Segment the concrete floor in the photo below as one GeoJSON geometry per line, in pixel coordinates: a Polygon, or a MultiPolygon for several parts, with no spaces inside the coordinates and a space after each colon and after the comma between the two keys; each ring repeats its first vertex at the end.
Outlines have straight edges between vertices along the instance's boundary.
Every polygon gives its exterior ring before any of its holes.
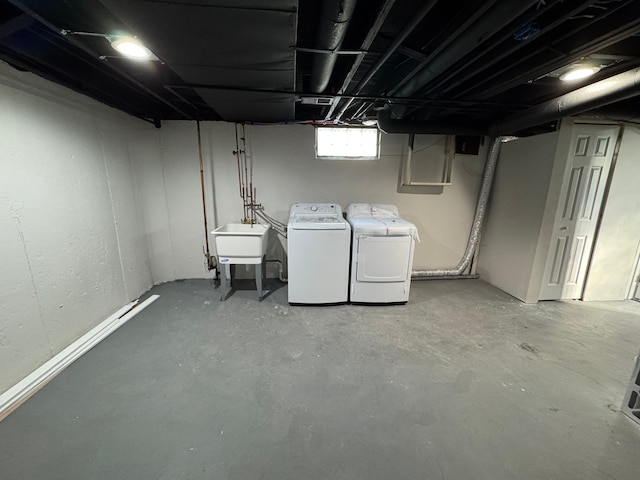
{"type": "Polygon", "coordinates": [[[289,307],[284,286],[258,304],[254,291],[239,291],[222,304],[208,281],[171,282],[152,289],[160,299],[83,357],[0,424],[0,478],[13,480],[132,479],[276,479],[458,479],[637,479],[640,468],[640,427],[619,412],[640,343],[640,302],[601,303],[555,302],[525,305],[479,280],[415,282],[407,306],[289,307]]]}

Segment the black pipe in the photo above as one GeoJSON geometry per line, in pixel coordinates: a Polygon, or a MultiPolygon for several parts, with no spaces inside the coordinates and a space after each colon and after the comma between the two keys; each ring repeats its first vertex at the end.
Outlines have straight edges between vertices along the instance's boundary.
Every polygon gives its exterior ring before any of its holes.
{"type": "MultiPolygon", "coordinates": [[[[68,35],[64,37],[68,42],[92,57],[98,62],[102,61],[109,69],[121,76],[129,82],[145,92],[156,100],[164,104],[183,116],[186,119],[191,119],[191,116],[164,98],[153,91],[133,77],[109,62],[100,60],[98,55],[80,41],[68,35]]],[[[59,34],[62,30],[29,8],[22,2],[18,0],[9,0],[10,3],[24,12],[49,29],[59,34]]]]}
{"type": "MultiPolygon", "coordinates": [[[[539,2],[530,0],[526,2],[517,1],[499,2],[474,24],[462,35],[456,39],[452,43],[420,70],[403,83],[405,84],[394,94],[401,97],[410,97],[432,80],[436,78],[502,28],[520,16],[533,5],[539,2]]],[[[393,108],[393,116],[401,119],[406,113],[408,107],[400,105],[393,108]]]]}
{"type": "MultiPolygon", "coordinates": [[[[316,48],[332,52],[339,49],[343,42],[357,2],[357,0],[324,0],[322,7],[320,23],[316,40],[316,48]]],[[[314,93],[321,93],[325,91],[329,83],[337,59],[337,55],[333,53],[319,53],[314,56],[310,82],[310,90],[314,93]]]]}
{"type": "Polygon", "coordinates": [[[390,109],[385,109],[378,112],[378,126],[384,133],[445,134],[484,135],[495,136],[515,134],[527,128],[581,113],[623,100],[640,95],[640,68],[635,68],[583,87],[507,117],[489,126],[480,123],[474,124],[445,124],[440,122],[422,121],[392,120],[390,109]]]}
{"type": "MultiPolygon", "coordinates": [[[[456,98],[476,90],[482,85],[490,83],[490,87],[484,90],[476,97],[478,100],[489,99],[507,90],[562,67],[578,61],[582,58],[593,53],[607,48],[640,32],[640,19],[633,19],[633,21],[615,31],[609,31],[596,39],[566,54],[560,54],[552,60],[538,66],[533,71],[528,69],[525,73],[518,75],[506,75],[504,71],[500,71],[486,77],[478,82],[473,86],[457,94],[456,98]],[[496,82],[495,78],[506,78],[505,80],[496,82]]],[[[527,63],[525,59],[517,59],[512,66],[522,63],[527,63]]]]}
{"type": "Polygon", "coordinates": [[[591,84],[545,102],[519,113],[512,115],[493,125],[491,130],[505,134],[512,134],[523,129],[580,113],[633,97],[640,94],[640,67],[591,84]]]}
{"type": "MultiPolygon", "coordinates": [[[[520,42],[510,48],[502,51],[498,54],[486,55],[474,63],[480,64],[472,71],[474,76],[492,67],[497,63],[522,48],[528,45],[528,42],[520,42]]],[[[600,0],[590,0],[566,13],[549,24],[545,25],[536,37],[536,41],[546,34],[562,24],[567,20],[583,11],[599,1],[600,0]]],[[[446,87],[442,93],[447,93],[468,80],[472,76],[468,74],[464,74],[446,83],[446,87]]],[[[584,28],[584,24],[572,29],[568,29],[566,36],[575,34],[584,28]]],[[[468,88],[463,92],[457,94],[456,98],[477,88],[479,84],[476,82],[473,86],[468,88]]],[[[522,55],[518,57],[518,63],[526,63],[532,54],[526,56],[522,55]]],[[[452,75],[457,75],[460,70],[458,68],[452,75]]],[[[480,85],[486,83],[486,79],[480,83],[480,85]]],[[[595,20],[586,23],[589,25],[595,20]]],[[[556,44],[557,38],[554,42],[556,44]]],[[[513,61],[511,65],[513,68],[513,61]]]]}
{"type": "MultiPolygon", "coordinates": [[[[369,82],[381,67],[398,48],[407,37],[419,24],[427,14],[436,4],[438,0],[429,0],[424,4],[399,33],[393,41],[381,55],[376,62],[354,89],[353,94],[358,95],[369,82]]],[[[335,120],[339,120],[354,100],[350,100],[344,105],[336,116],[335,120]]]]}
{"type": "MultiPolygon", "coordinates": [[[[381,9],[379,10],[377,18],[367,34],[361,45],[361,50],[364,52],[368,52],[373,42],[377,36],[393,6],[396,0],[385,0],[385,2],[381,9]]],[[[344,79],[341,87],[338,91],[339,94],[343,94],[346,90],[357,72],[367,53],[363,53],[356,58],[350,70],[344,79]]],[[[330,120],[340,101],[334,101],[325,117],[325,120],[330,120]]]]}
{"type": "Polygon", "coordinates": [[[466,124],[458,122],[452,123],[448,123],[428,121],[394,120],[391,119],[391,111],[388,107],[379,111],[377,115],[377,120],[378,128],[384,133],[392,134],[397,133],[428,134],[470,135],[488,135],[488,125],[472,124],[466,124]]]}

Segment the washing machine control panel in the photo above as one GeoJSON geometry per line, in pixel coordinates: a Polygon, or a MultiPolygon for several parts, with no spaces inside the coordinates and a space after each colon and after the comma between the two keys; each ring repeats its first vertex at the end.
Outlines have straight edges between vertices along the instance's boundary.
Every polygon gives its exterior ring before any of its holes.
{"type": "Polygon", "coordinates": [[[291,208],[291,214],[335,214],[342,216],[342,211],[340,206],[335,204],[321,204],[302,203],[298,204],[294,204],[291,208]]]}

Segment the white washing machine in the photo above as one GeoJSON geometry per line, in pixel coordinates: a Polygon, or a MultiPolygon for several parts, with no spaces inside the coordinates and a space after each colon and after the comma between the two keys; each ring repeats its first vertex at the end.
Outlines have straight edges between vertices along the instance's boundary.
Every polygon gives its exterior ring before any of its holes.
{"type": "Polygon", "coordinates": [[[351,225],[353,233],[350,286],[350,301],[354,303],[373,303],[377,304],[404,303],[408,301],[411,282],[411,276],[415,242],[418,237],[417,229],[414,224],[400,218],[398,209],[395,205],[369,204],[350,204],[347,209],[347,219],[351,225]]]}
{"type": "Polygon", "coordinates": [[[288,302],[294,304],[334,304],[348,302],[349,276],[349,266],[351,231],[349,223],[343,218],[341,207],[335,204],[320,204],[300,203],[292,205],[288,225],[287,243],[288,255],[288,302]]]}

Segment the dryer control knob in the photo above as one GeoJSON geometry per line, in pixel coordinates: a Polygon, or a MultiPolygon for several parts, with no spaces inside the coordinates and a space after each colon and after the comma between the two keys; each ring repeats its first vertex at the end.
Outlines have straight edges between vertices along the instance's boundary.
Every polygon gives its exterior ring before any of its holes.
{"type": "Polygon", "coordinates": [[[310,210],[314,212],[318,210],[318,207],[316,205],[312,205],[310,208],[310,210]]]}

